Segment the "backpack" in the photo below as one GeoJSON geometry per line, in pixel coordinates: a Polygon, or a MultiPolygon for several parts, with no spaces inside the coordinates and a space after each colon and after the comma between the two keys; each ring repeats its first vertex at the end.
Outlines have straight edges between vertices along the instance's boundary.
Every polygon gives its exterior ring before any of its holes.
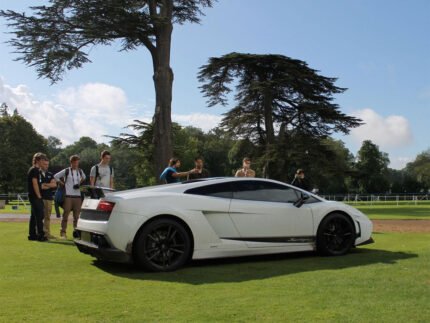
{"type": "Polygon", "coordinates": [[[58,186],[54,196],[54,200],[55,204],[59,205],[62,209],[63,207],[63,206],[65,198],[65,187],[63,186],[58,186]]]}

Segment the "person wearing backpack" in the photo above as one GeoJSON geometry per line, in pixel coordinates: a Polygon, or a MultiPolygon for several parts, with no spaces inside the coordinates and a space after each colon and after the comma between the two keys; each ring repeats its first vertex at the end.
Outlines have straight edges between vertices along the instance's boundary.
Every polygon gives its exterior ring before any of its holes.
{"type": "Polygon", "coordinates": [[[91,168],[90,175],[90,185],[95,186],[104,187],[114,189],[114,171],[110,163],[111,159],[111,155],[109,151],[105,150],[101,152],[101,160],[99,164],[95,165],[91,168]]]}
{"type": "Polygon", "coordinates": [[[86,178],[85,174],[79,167],[79,163],[80,159],[78,155],[74,155],[70,157],[70,167],[66,168],[59,172],[54,175],[55,180],[57,181],[59,185],[64,186],[65,191],[63,207],[64,211],[61,226],[60,237],[63,239],[67,239],[66,231],[67,227],[68,217],[71,211],[73,211],[73,227],[76,228],[81,208],[82,203],[80,187],[86,178]]]}

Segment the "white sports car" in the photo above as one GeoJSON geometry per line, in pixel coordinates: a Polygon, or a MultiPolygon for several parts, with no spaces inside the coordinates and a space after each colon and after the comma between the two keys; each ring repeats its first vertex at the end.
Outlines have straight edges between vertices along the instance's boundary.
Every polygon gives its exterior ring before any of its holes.
{"type": "Polygon", "coordinates": [[[109,193],[101,199],[85,199],[75,235],[75,243],[80,251],[102,259],[121,262],[133,262],[148,270],[155,271],[167,271],[174,270],[184,265],[189,259],[198,259],[307,251],[315,250],[324,255],[343,255],[355,246],[371,243],[372,224],[368,217],[356,209],[343,203],[327,201],[315,195],[290,185],[273,180],[253,178],[213,178],[109,193]]]}

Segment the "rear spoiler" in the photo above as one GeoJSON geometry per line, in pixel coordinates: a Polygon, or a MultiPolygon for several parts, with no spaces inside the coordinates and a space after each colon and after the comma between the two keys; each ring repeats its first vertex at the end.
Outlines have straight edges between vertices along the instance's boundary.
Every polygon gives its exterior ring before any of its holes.
{"type": "Polygon", "coordinates": [[[80,188],[81,192],[86,196],[84,197],[88,197],[91,199],[98,199],[102,198],[106,196],[106,193],[114,192],[115,190],[110,188],[97,186],[83,185],[80,188]]]}

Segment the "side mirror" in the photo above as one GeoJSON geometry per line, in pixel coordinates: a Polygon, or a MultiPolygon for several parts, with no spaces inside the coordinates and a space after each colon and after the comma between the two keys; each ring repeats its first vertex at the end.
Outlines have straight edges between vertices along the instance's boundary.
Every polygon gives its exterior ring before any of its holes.
{"type": "Polygon", "coordinates": [[[301,193],[301,197],[294,203],[294,207],[295,205],[298,209],[299,208],[311,197],[309,195],[305,193],[301,193]]]}

